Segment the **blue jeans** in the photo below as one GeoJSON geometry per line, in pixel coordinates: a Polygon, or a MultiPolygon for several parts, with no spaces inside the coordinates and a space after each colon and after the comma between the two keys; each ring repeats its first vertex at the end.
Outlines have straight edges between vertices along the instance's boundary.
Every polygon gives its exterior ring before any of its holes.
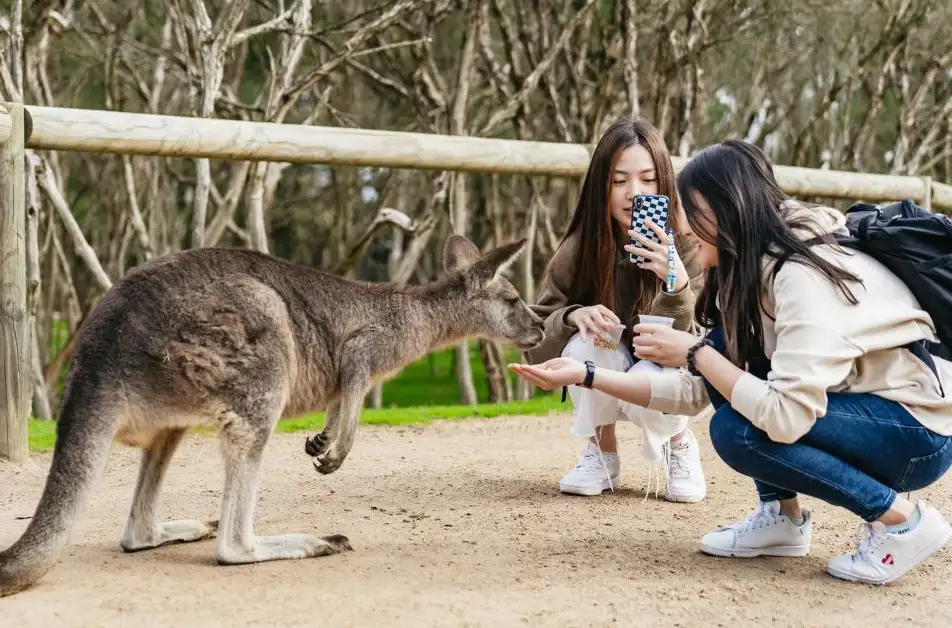
{"type": "MultiPolygon", "coordinates": [[[[846,393],[829,393],[827,414],[816,421],[812,429],[794,444],[777,443],[733,409],[724,397],[705,381],[715,411],[708,430],[716,452],[731,468],[753,479],[761,501],[791,499],[802,493],[845,508],[869,522],[876,520],[890,508],[898,492],[918,490],[936,482],[952,465],[952,437],[942,436],[924,427],[900,404],[872,394],[846,393]]],[[[770,369],[769,360],[762,356],[749,362],[748,372],[765,380],[770,369]]],[[[721,330],[715,328],[709,336],[718,352],[726,353],[721,330]]]]}

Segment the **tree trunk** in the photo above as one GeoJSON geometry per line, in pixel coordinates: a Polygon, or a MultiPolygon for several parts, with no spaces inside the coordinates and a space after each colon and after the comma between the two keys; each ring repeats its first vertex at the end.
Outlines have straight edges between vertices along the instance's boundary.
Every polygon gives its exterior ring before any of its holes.
{"type": "Polygon", "coordinates": [[[485,375],[488,391],[488,401],[492,403],[503,403],[511,401],[511,386],[506,386],[508,379],[504,363],[500,359],[500,355],[492,342],[482,339],[479,342],[481,356],[485,369],[485,375]]]}
{"type": "Polygon", "coordinates": [[[50,407],[48,392],[43,375],[36,316],[39,297],[41,293],[41,274],[38,235],[38,226],[40,212],[39,197],[36,179],[36,163],[31,151],[26,158],[26,246],[27,268],[27,325],[31,332],[31,340],[29,347],[31,353],[32,403],[33,414],[39,418],[50,419],[52,415],[50,407]]]}
{"type": "MultiPolygon", "coordinates": [[[[485,0],[470,0],[470,6],[468,10],[469,24],[465,37],[459,71],[459,79],[454,99],[451,123],[451,133],[458,135],[466,135],[466,116],[475,62],[476,42],[479,26],[479,2],[485,0]]],[[[467,193],[468,176],[462,173],[455,173],[450,177],[453,181],[453,193],[451,225],[454,234],[467,235],[470,220],[467,193]]],[[[465,340],[455,347],[456,357],[455,371],[459,387],[461,404],[474,405],[478,402],[469,354],[468,344],[465,340]]]]}

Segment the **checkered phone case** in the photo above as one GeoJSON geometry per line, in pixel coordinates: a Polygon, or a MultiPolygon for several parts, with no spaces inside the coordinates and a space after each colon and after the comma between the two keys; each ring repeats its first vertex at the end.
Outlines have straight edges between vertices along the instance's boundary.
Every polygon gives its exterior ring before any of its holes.
{"type": "MultiPolygon", "coordinates": [[[[657,235],[645,222],[648,218],[664,230],[667,230],[669,198],[664,195],[636,195],[633,200],[631,228],[647,238],[660,244],[661,242],[657,235]]],[[[633,263],[638,264],[645,260],[640,256],[629,254],[629,260],[633,263]]],[[[643,246],[632,237],[630,243],[636,246],[643,246]]]]}

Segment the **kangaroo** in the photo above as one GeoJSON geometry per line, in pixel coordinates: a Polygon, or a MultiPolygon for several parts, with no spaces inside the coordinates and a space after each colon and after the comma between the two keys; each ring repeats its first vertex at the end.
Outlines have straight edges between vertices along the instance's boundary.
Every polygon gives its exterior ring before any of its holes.
{"type": "Polygon", "coordinates": [[[408,287],[354,281],[248,250],[203,248],[166,255],[132,269],[106,294],[82,327],[64,392],[51,467],[36,512],[22,536],[0,556],[0,597],[30,588],[55,566],[74,524],[104,468],[112,440],[143,449],[131,510],[119,543],[127,553],[216,536],[216,558],[219,565],[326,556],[352,549],[347,537],[298,534],[255,536],[253,516],[263,450],[278,419],[326,407],[327,421],[322,433],[306,439],[305,448],[319,474],[329,474],[339,469],[353,446],[362,401],[373,384],[430,352],[471,337],[491,338],[526,351],[538,345],[544,338],[543,321],[532,312],[503,273],[524,249],[525,239],[481,253],[467,238],[453,235],[444,244],[444,277],[425,286],[408,287]],[[171,458],[190,425],[216,425],[226,472],[218,522],[158,520],[159,489],[171,458]]]}

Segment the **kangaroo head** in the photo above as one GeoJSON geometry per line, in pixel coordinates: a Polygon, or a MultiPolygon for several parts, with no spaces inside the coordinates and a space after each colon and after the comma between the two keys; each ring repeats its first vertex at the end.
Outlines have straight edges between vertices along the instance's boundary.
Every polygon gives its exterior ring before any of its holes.
{"type": "Polygon", "coordinates": [[[483,253],[469,240],[462,236],[453,235],[447,240],[444,251],[444,265],[448,273],[461,275],[464,281],[466,296],[466,309],[458,314],[476,334],[513,345],[521,350],[529,350],[541,343],[544,337],[544,321],[530,309],[516,289],[503,274],[524,250],[526,239],[505,244],[483,253]]]}

